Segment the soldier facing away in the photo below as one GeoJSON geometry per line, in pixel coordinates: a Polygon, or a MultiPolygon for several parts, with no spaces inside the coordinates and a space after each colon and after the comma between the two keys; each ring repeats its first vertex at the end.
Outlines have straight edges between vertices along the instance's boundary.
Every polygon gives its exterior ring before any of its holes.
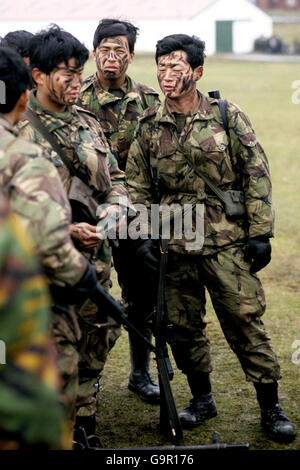
{"type": "MultiPolygon", "coordinates": [[[[97,72],[85,79],[79,96],[78,105],[93,112],[101,126],[111,147],[116,153],[119,162],[119,166],[123,171],[126,167],[127,155],[137,124],[139,115],[148,107],[155,103],[159,103],[159,98],[156,91],[141,83],[136,83],[127,74],[128,67],[134,58],[134,48],[138,31],[137,27],[128,22],[115,19],[101,19],[94,35],[93,52],[97,68],[97,72]]],[[[135,269],[133,265],[135,258],[131,250],[131,245],[125,240],[119,240],[119,247],[113,249],[113,257],[119,283],[122,289],[122,297],[130,320],[134,322],[148,339],[152,339],[149,322],[145,319],[151,315],[151,308],[147,309],[148,305],[144,298],[147,294],[134,275],[135,269]]],[[[136,392],[141,399],[148,403],[159,403],[159,388],[152,376],[149,369],[150,352],[146,344],[129,332],[129,337],[131,364],[131,372],[128,386],[131,391],[136,392]]]]}
{"type": "MultiPolygon", "coordinates": [[[[82,83],[83,66],[88,58],[88,49],[73,36],[54,25],[47,30],[36,34],[29,46],[29,54],[33,78],[36,84],[36,90],[31,91],[28,108],[39,120],[59,146],[58,151],[32,121],[24,121],[20,126],[20,134],[29,140],[41,145],[57,169],[69,199],[75,192],[73,183],[80,180],[97,196],[98,202],[107,208],[98,217],[105,217],[112,213],[121,213],[121,208],[127,208],[128,202],[124,173],[119,170],[116,159],[110,150],[101,128],[92,113],[75,105],[82,83]],[[77,180],[71,174],[76,174],[77,180]]],[[[98,389],[98,383],[108,352],[112,347],[120,334],[120,326],[110,320],[100,307],[88,300],[82,305],[77,305],[82,336],[80,344],[79,379],[79,392],[77,404],[77,426],[84,426],[88,435],[95,434],[96,393],[98,389]]],[[[91,219],[83,219],[83,214],[74,206],[72,223],[70,227],[72,239],[80,251],[96,268],[99,282],[105,287],[109,289],[111,258],[111,249],[107,240],[100,240],[96,225],[99,219],[95,217],[91,219]]]]}
{"type": "MultiPolygon", "coordinates": [[[[174,332],[171,348],[177,365],[187,377],[193,399],[179,415],[183,427],[188,429],[202,424],[204,420],[218,415],[212,392],[209,375],[212,369],[209,342],[205,332],[205,287],[209,292],[213,306],[227,341],[239,359],[247,380],[253,382],[261,412],[261,423],[271,440],[289,443],[295,438],[295,429],[279,403],[277,382],[281,377],[278,361],[261,318],[265,310],[265,297],[261,283],[256,273],[270,262],[271,256],[270,239],[273,235],[273,209],[271,199],[271,183],[267,159],[247,116],[235,104],[228,102],[227,111],[230,136],[228,140],[221,118],[218,99],[208,98],[197,90],[196,85],[203,73],[205,43],[194,36],[175,34],[158,41],[156,51],[158,82],[165,96],[164,104],[150,107],[141,117],[128,157],[126,175],[131,199],[150,206],[154,202],[153,183],[153,167],[157,166],[161,196],[160,202],[170,207],[175,203],[187,207],[200,207],[203,211],[203,218],[199,217],[197,231],[203,233],[203,240],[191,247],[185,238],[171,236],[165,287],[166,313],[174,332]],[[246,215],[233,218],[227,215],[222,202],[207,183],[208,179],[221,190],[243,190],[245,198],[246,215]],[[197,172],[202,172],[206,181],[197,172]]],[[[159,253],[154,240],[146,239],[143,255],[144,262],[152,266],[155,249],[158,264],[159,253]]]]}

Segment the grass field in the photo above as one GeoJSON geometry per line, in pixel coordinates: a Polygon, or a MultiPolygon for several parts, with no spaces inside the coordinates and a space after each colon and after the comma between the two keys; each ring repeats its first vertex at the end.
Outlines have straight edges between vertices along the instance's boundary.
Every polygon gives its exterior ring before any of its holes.
{"type": "MultiPolygon", "coordinates": [[[[300,449],[300,252],[300,220],[299,215],[300,197],[299,186],[300,168],[300,121],[299,117],[300,105],[292,104],[292,83],[300,78],[300,70],[297,64],[281,64],[228,61],[220,57],[207,58],[204,77],[199,83],[199,89],[205,93],[213,89],[220,89],[222,96],[237,103],[251,118],[252,123],[269,159],[273,184],[273,196],[276,213],[276,233],[272,245],[273,249],[272,262],[261,274],[267,298],[267,309],[264,320],[280,360],[283,378],[280,382],[279,392],[282,405],[295,424],[299,434],[294,443],[287,446],[268,441],[260,428],[259,411],[252,384],[246,382],[243,373],[235,356],[228,347],[209,302],[207,316],[208,323],[207,330],[211,342],[214,370],[211,376],[214,394],[218,409],[218,417],[208,421],[202,426],[190,432],[184,431],[184,445],[210,444],[213,431],[218,431],[222,442],[233,443],[249,443],[252,449],[300,449]]],[[[100,390],[98,415],[100,436],[105,447],[116,448],[165,445],[167,441],[159,434],[159,407],[144,404],[127,389],[129,358],[127,335],[125,330],[110,355],[104,370],[100,390]]],[[[130,69],[130,75],[136,79],[157,88],[155,69],[153,57],[137,56],[130,69]]],[[[190,399],[189,391],[185,378],[175,367],[175,377],[172,383],[173,391],[178,410],[185,406],[190,399]]],[[[112,295],[119,297],[119,289],[115,280],[112,295]]],[[[87,66],[86,75],[95,69],[92,60],[87,66]]],[[[152,360],[152,370],[156,376],[155,364],[152,360]]]]}

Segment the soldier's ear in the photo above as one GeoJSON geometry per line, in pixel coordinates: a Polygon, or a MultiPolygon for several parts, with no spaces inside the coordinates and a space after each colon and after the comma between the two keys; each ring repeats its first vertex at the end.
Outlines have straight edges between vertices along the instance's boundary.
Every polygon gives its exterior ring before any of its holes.
{"type": "Polygon", "coordinates": [[[19,111],[23,113],[26,109],[29,96],[30,93],[29,89],[26,89],[21,95],[17,103],[18,107],[19,107],[19,111]]]}
{"type": "Polygon", "coordinates": [[[97,51],[93,50],[93,58],[95,62],[96,60],[96,52],[97,51]]]}
{"type": "Polygon", "coordinates": [[[45,81],[46,74],[37,68],[33,68],[32,73],[32,77],[34,81],[37,85],[43,85],[45,81]]]}
{"type": "Polygon", "coordinates": [[[193,77],[195,82],[199,80],[203,75],[204,70],[203,66],[200,66],[196,67],[193,71],[193,77]]]}
{"type": "Polygon", "coordinates": [[[134,59],[135,55],[135,53],[133,52],[131,53],[130,54],[129,64],[131,64],[134,59]]]}

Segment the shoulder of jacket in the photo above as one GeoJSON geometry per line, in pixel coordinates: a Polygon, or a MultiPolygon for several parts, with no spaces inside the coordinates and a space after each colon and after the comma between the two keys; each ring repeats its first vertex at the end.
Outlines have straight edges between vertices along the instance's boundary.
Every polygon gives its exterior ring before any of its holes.
{"type": "Polygon", "coordinates": [[[153,88],[150,87],[146,85],[141,83],[137,83],[136,86],[137,90],[142,93],[146,95],[152,95],[159,96],[158,92],[153,88]]]}
{"type": "Polygon", "coordinates": [[[87,114],[90,117],[95,118],[93,119],[97,120],[96,115],[91,111],[85,108],[81,107],[77,105],[73,105],[75,106],[75,109],[78,113],[80,115],[82,114],[84,118],[87,114]]]}
{"type": "Polygon", "coordinates": [[[157,114],[158,109],[160,105],[159,103],[153,103],[153,104],[142,112],[139,116],[138,121],[142,122],[143,121],[147,121],[145,120],[149,119],[157,114]]]}
{"type": "Polygon", "coordinates": [[[91,75],[84,79],[80,92],[80,94],[81,94],[86,91],[92,86],[94,78],[94,74],[91,75]]]}

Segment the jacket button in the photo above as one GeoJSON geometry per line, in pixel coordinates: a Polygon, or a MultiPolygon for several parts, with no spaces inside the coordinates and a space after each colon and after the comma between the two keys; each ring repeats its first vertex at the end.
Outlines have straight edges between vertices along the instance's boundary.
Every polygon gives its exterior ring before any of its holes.
{"type": "Polygon", "coordinates": [[[220,144],[219,149],[220,151],[224,151],[226,148],[227,147],[223,144],[220,144]]]}

